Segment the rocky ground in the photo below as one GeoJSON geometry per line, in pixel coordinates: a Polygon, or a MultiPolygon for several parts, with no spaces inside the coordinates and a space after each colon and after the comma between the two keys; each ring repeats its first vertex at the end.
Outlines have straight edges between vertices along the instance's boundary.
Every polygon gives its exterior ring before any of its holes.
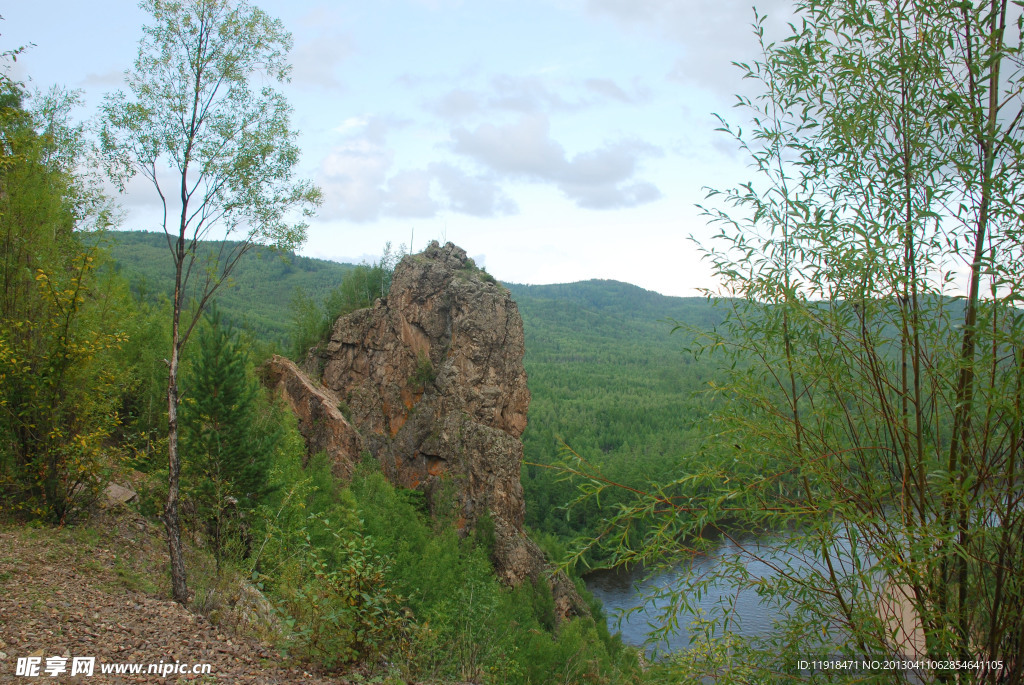
{"type": "Polygon", "coordinates": [[[347,683],[352,681],[287,664],[269,643],[233,633],[167,599],[166,551],[158,528],[123,506],[117,513],[106,513],[84,525],[56,529],[0,525],[0,683],[58,682],[63,683],[175,683],[179,682],[284,683],[347,683]],[[158,664],[210,664],[210,675],[101,675],[101,664],[158,664]],[[39,678],[16,676],[17,657],[42,656],[39,678]],[[95,657],[94,676],[70,676],[73,657],[95,657]],[[45,671],[48,657],[66,657],[66,672],[51,678],[45,671]]]}

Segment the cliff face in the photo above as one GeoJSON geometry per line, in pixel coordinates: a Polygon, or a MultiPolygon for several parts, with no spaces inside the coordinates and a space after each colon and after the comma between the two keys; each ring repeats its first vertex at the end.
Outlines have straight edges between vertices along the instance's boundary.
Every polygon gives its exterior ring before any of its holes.
{"type": "MultiPolygon", "coordinates": [[[[336,321],[328,342],[312,350],[304,365],[305,374],[280,357],[269,363],[267,378],[280,389],[295,410],[311,450],[327,449],[339,475],[349,474],[361,450],[371,453],[394,485],[426,492],[432,511],[456,511],[457,527],[470,530],[485,514],[493,521],[495,536],[494,564],[499,577],[509,585],[540,577],[546,568],[542,553],[523,533],[524,504],[520,475],[523,452],[519,437],[525,428],[529,396],[523,364],[524,340],[521,317],[508,292],[475,266],[463,250],[449,243],[441,248],[435,241],[422,253],[405,257],[395,270],[388,297],[336,321]]],[[[557,577],[552,581],[558,611],[564,616],[583,612],[582,604],[568,580],[557,577]]]]}

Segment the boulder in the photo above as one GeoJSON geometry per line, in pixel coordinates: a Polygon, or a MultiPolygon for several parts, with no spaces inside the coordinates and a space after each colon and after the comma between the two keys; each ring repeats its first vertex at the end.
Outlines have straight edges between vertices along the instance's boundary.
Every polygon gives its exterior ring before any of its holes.
{"type": "Polygon", "coordinates": [[[121,505],[125,505],[137,499],[137,494],[133,489],[116,483],[110,482],[105,487],[103,493],[103,508],[112,508],[121,505]]]}
{"type": "Polygon", "coordinates": [[[350,473],[362,450],[371,453],[393,485],[425,492],[432,512],[455,512],[456,526],[468,534],[485,515],[493,525],[495,540],[493,561],[498,578],[510,585],[546,577],[551,584],[561,617],[586,613],[586,607],[565,577],[551,576],[541,551],[522,531],[525,510],[520,475],[523,453],[520,437],[526,425],[529,394],[523,360],[525,349],[522,319],[508,291],[475,265],[462,249],[450,243],[442,247],[433,241],[423,253],[406,256],[395,269],[388,297],[377,300],[374,306],[337,319],[328,340],[311,350],[301,369],[279,356],[267,364],[269,383],[280,390],[299,418],[300,428],[312,451],[327,449],[340,474],[350,473]]]}

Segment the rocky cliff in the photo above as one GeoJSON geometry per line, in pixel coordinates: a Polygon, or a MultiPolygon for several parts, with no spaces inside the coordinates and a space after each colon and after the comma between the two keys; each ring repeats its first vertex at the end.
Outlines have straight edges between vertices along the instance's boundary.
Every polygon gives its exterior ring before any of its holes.
{"type": "MultiPolygon", "coordinates": [[[[499,578],[511,585],[546,576],[542,551],[523,533],[524,505],[520,474],[523,452],[519,437],[525,428],[529,396],[523,364],[524,338],[521,317],[507,290],[477,268],[462,249],[450,243],[441,248],[435,241],[422,253],[405,257],[395,270],[389,295],[372,306],[336,320],[329,341],[313,349],[301,369],[283,358],[275,358],[267,365],[267,378],[283,394],[296,413],[311,451],[327,450],[340,477],[349,476],[361,452],[370,452],[394,485],[425,492],[432,511],[455,512],[456,526],[467,531],[486,519],[494,527],[494,565],[499,578]]],[[[567,617],[585,610],[571,583],[560,575],[550,579],[559,614],[567,617]]]]}

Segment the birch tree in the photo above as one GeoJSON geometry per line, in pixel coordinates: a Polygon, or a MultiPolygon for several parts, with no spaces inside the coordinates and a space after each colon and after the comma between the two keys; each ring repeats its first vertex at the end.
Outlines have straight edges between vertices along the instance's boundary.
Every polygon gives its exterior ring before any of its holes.
{"type": "Polygon", "coordinates": [[[292,174],[298,159],[297,132],[289,126],[290,108],[282,94],[272,86],[287,81],[289,68],[286,58],[292,40],[280,21],[245,3],[226,0],[143,0],[142,5],[153,17],[144,29],[134,67],[126,73],[127,91],[110,94],[104,102],[101,144],[111,177],[122,188],[135,175],[149,182],[159,201],[175,283],[172,305],[172,329],[168,365],[168,495],[163,515],[168,537],[174,600],[184,604],[188,599],[178,508],[180,467],[178,410],[179,402],[178,372],[182,350],[212,297],[225,283],[241,257],[256,243],[291,250],[305,241],[305,218],[311,215],[320,200],[320,191],[307,181],[295,179],[292,174]],[[200,248],[203,240],[216,240],[211,249],[200,248]]]}

